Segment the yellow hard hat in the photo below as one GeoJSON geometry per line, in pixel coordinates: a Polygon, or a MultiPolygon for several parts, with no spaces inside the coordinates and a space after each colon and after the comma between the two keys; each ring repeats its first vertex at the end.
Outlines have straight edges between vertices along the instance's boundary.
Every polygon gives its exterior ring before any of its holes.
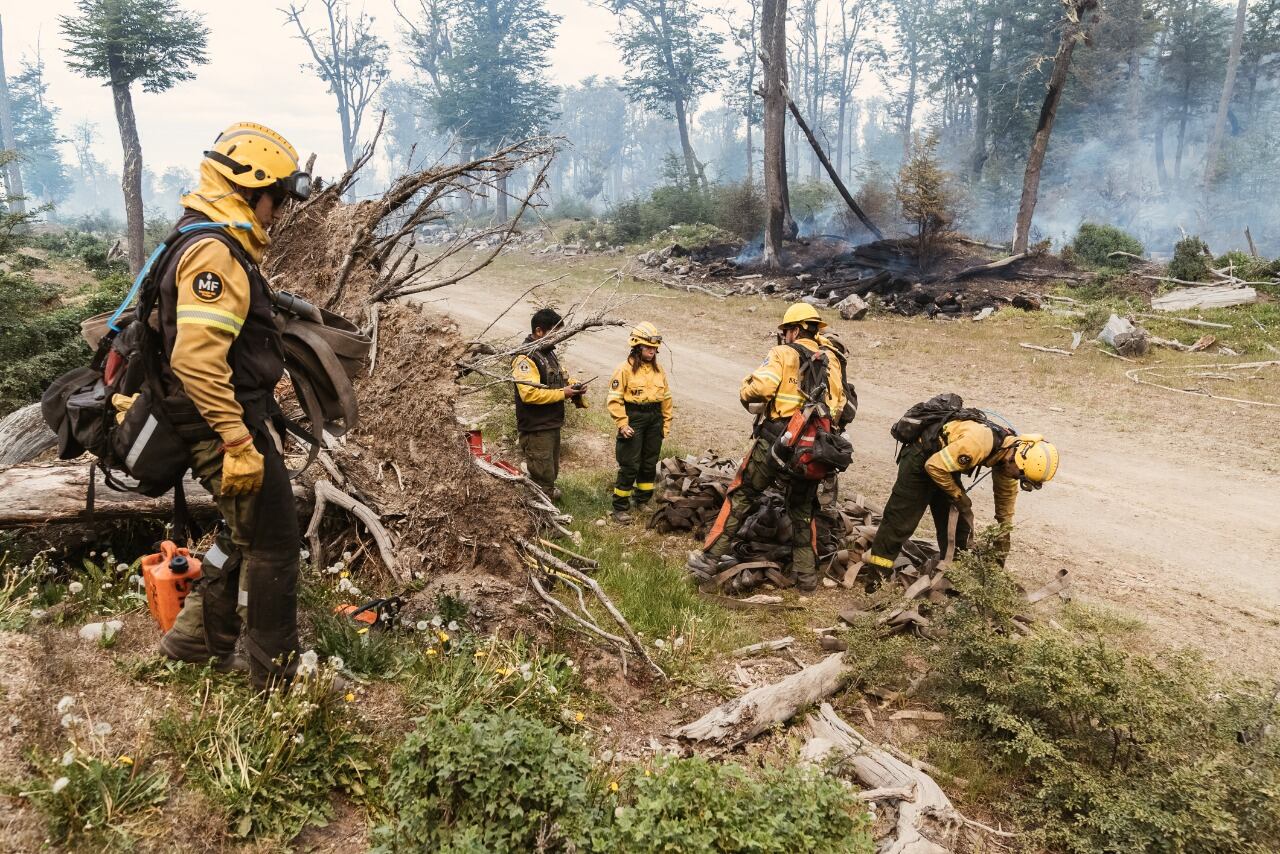
{"type": "Polygon", "coordinates": [[[296,150],[284,137],[263,125],[247,122],[238,122],[225,129],[216,139],[212,149],[204,152],[204,156],[211,161],[213,168],[234,184],[248,188],[263,188],[274,187],[297,199],[306,199],[310,194],[311,176],[300,170],[296,150]]]}
{"type": "Polygon", "coordinates": [[[778,329],[784,329],[790,326],[816,322],[818,329],[826,328],[827,324],[812,305],[805,303],[795,303],[788,308],[778,329]]]}
{"type": "Polygon", "coordinates": [[[1014,461],[1021,474],[1023,489],[1037,489],[1054,478],[1059,464],[1059,453],[1056,447],[1041,436],[1036,434],[1019,435],[1014,444],[1014,461]]]}
{"type": "Polygon", "coordinates": [[[634,347],[638,346],[661,347],[662,337],[654,325],[647,321],[639,324],[630,331],[629,346],[634,347]]]}

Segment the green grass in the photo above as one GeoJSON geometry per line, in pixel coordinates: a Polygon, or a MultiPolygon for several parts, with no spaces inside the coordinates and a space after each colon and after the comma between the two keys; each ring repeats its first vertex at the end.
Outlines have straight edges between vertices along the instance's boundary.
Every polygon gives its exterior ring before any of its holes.
{"type": "MultiPolygon", "coordinates": [[[[560,486],[564,494],[563,507],[575,519],[572,529],[582,534],[582,543],[575,549],[598,561],[601,567],[595,576],[635,628],[649,638],[664,638],[686,627],[691,619],[697,619],[704,632],[711,636],[727,635],[732,629],[727,611],[699,596],[683,567],[684,555],[668,556],[659,551],[662,538],[643,529],[638,522],[624,528],[611,523],[601,526],[594,523],[609,513],[613,471],[562,475],[560,486]]],[[[689,540],[690,548],[696,547],[696,542],[689,540]]]]}

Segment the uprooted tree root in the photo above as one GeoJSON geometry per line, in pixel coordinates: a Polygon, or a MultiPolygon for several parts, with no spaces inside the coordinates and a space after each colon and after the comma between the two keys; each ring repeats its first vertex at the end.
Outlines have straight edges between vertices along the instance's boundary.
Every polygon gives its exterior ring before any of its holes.
{"type": "MultiPolygon", "coordinates": [[[[329,442],[320,459],[328,478],[315,475],[315,510],[306,534],[317,562],[336,549],[368,556],[402,588],[413,586],[491,589],[490,578],[512,588],[527,568],[529,584],[551,613],[569,617],[625,659],[628,652],[664,677],[624,617],[593,579],[536,544],[543,530],[567,535],[566,519],[531,481],[474,456],[455,415],[460,376],[474,371],[502,383],[512,355],[530,349],[520,344],[465,345],[453,323],[401,301],[403,297],[456,283],[486,266],[499,252],[540,189],[552,149],[548,142],[518,143],[468,164],[440,166],[400,178],[381,198],[348,205],[341,197],[352,181],[351,171],[284,217],[264,266],[274,285],[366,323],[374,344],[368,372],[355,382],[362,409],[361,424],[339,442],[329,442]],[[486,188],[498,192],[500,178],[523,166],[535,171],[528,192],[517,199],[517,216],[426,254],[414,246],[417,227],[445,217],[440,205],[446,198],[486,188]],[[578,593],[580,615],[546,591],[552,577],[578,593]],[[587,608],[583,590],[617,627],[617,633],[600,628],[587,608]],[[352,514],[361,526],[333,524],[333,508],[352,514]]],[[[578,321],[571,310],[555,344],[586,330],[622,323],[609,317],[610,300],[578,321]]],[[[515,597],[503,597],[498,607],[509,607],[515,597]]]]}

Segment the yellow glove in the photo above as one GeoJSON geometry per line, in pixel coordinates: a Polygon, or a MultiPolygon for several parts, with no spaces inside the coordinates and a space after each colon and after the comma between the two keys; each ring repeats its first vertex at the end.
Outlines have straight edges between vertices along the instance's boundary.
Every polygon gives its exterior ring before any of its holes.
{"type": "Polygon", "coordinates": [[[139,395],[136,394],[129,396],[118,394],[112,395],[112,404],[116,411],[116,418],[117,424],[122,423],[126,416],[128,411],[136,400],[139,395]]]}
{"type": "Polygon", "coordinates": [[[262,488],[264,473],[264,457],[256,449],[249,435],[233,445],[224,446],[224,456],[222,469],[221,488],[222,495],[226,496],[249,495],[258,492],[262,488]]]}

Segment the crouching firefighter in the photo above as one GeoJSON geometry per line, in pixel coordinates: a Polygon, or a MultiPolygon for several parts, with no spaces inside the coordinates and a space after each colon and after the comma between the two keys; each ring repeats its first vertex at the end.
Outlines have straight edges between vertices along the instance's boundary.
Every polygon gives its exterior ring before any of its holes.
{"type": "Polygon", "coordinates": [[[818,484],[834,470],[844,470],[851,461],[852,445],[832,427],[846,406],[842,367],[818,344],[818,332],[827,325],[812,306],[799,302],[788,308],[779,327],[779,344],[770,350],[763,364],[741,382],[740,401],[746,407],[761,404],[750,447],[701,552],[690,554],[689,570],[704,579],[730,567],[734,537],[753,506],[771,486],[783,490],[792,532],[791,568],[801,592],[815,591],[819,582],[814,521],[818,484]]]}
{"type": "MultiPolygon", "coordinates": [[[[975,524],[969,491],[977,482],[984,467],[991,476],[997,524],[1012,525],[1018,492],[1038,490],[1055,476],[1060,458],[1057,448],[1038,434],[1020,434],[978,409],[964,408],[962,400],[955,394],[942,394],[914,406],[891,427],[891,433],[902,445],[898,457],[898,474],[872,546],[862,557],[863,571],[882,572],[892,569],[905,541],[913,535],[927,508],[933,515],[940,555],[948,562],[958,550],[966,549],[975,524]],[[974,478],[966,490],[961,477],[966,474],[974,478]]],[[[998,540],[998,558],[1003,561],[1009,550],[1008,531],[998,540]]]]}
{"type": "Polygon", "coordinates": [[[282,136],[261,125],[239,122],[221,133],[201,162],[199,188],[180,199],[185,210],[165,253],[156,260],[157,311],[162,347],[161,382],[168,398],[188,398],[199,418],[184,431],[193,475],[216,499],[224,525],[203,561],[203,576],[159,646],[170,659],[231,667],[242,623],[251,679],[257,689],[287,684],[295,669],[298,649],[297,600],[300,537],[294,500],[282,454],[283,421],[273,393],[285,369],[282,337],[274,321],[270,291],[257,265],[268,242],[267,230],[286,198],[307,199],[311,178],[299,169],[296,151],[282,136]]]}

